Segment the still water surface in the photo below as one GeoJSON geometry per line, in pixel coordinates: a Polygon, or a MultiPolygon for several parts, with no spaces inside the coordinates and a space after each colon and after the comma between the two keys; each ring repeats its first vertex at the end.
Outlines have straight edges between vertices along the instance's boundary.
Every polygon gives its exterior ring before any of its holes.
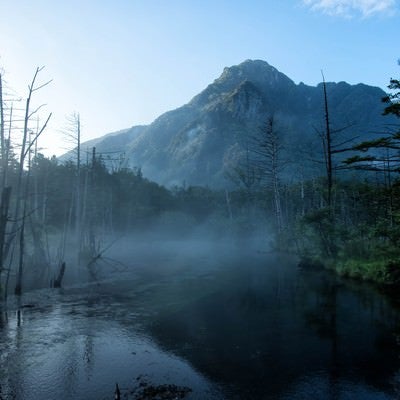
{"type": "Polygon", "coordinates": [[[0,399],[80,399],[91,400],[112,399],[116,381],[122,389],[123,398],[135,399],[133,392],[143,380],[154,385],[174,384],[191,388],[190,399],[398,399],[400,386],[399,315],[396,306],[370,286],[342,280],[326,272],[298,270],[295,260],[283,255],[252,252],[237,254],[230,249],[217,258],[213,252],[188,254],[170,253],[162,259],[149,258],[147,263],[132,265],[101,280],[87,285],[73,286],[59,291],[42,290],[25,294],[20,301],[11,297],[6,305],[0,303],[0,399]]]}

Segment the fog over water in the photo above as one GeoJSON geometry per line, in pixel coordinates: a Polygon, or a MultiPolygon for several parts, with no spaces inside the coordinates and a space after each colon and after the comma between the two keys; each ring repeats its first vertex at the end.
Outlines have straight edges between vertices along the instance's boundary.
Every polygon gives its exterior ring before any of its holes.
{"type": "Polygon", "coordinates": [[[20,299],[10,296],[7,303],[1,303],[0,326],[0,399],[112,399],[116,381],[126,399],[139,399],[142,382],[153,385],[172,384],[192,389],[187,395],[188,399],[396,399],[400,366],[397,340],[399,317],[397,308],[370,286],[342,280],[325,271],[306,271],[298,269],[296,257],[268,251],[266,236],[222,238],[220,233],[205,236],[201,230],[194,233],[146,232],[120,238],[103,255],[93,275],[67,267],[63,289],[42,289],[26,292],[20,299]],[[78,282],[83,275],[87,280],[78,282]]]}

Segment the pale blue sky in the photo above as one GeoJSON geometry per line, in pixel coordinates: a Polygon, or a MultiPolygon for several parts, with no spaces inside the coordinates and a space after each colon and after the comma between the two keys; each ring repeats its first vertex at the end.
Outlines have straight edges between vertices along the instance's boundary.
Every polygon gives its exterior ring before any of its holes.
{"type": "Polygon", "coordinates": [[[59,135],[55,133],[64,123],[64,116],[75,110],[81,113],[84,140],[138,124],[149,123],[163,112],[183,105],[221,74],[224,67],[240,63],[246,59],[264,59],[295,81],[315,85],[321,80],[320,70],[323,69],[327,80],[353,83],[364,83],[385,88],[391,76],[400,76],[397,60],[400,56],[398,41],[400,10],[399,0],[256,0],[238,1],[212,0],[72,0],[66,1],[44,0],[0,0],[0,64],[9,86],[23,96],[36,66],[46,65],[41,80],[54,79],[37,97],[35,101],[47,103],[47,110],[54,112],[54,118],[40,144],[47,149],[46,154],[62,152],[59,135]]]}

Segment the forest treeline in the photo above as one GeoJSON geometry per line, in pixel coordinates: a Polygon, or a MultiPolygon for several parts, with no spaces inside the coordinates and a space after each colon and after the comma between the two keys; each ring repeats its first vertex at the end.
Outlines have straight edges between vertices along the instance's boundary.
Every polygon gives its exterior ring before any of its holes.
{"type": "Polygon", "coordinates": [[[383,114],[391,118],[373,140],[362,141],[362,136],[355,141],[351,138],[341,142],[335,141],[335,134],[341,130],[332,131],[328,97],[324,81],[324,88],[325,129],[321,137],[326,173],[320,189],[321,201],[320,207],[314,207],[305,213],[299,222],[300,231],[296,236],[301,239],[300,253],[303,257],[302,265],[307,266],[320,264],[334,269],[342,275],[374,281],[383,284],[400,284],[400,182],[399,178],[400,166],[400,125],[398,121],[400,114],[400,81],[392,78],[388,87],[390,93],[382,99],[384,105],[383,114]],[[352,171],[351,179],[345,179],[339,171],[352,171]]]}
{"type": "MultiPolygon", "coordinates": [[[[246,238],[257,232],[265,232],[265,246],[300,254],[304,266],[324,265],[335,269],[341,274],[388,284],[400,283],[400,189],[399,170],[400,132],[398,123],[385,128],[376,138],[367,142],[339,139],[338,130],[332,129],[334,116],[329,114],[329,94],[324,83],[321,95],[323,130],[319,132],[322,166],[320,175],[291,181],[283,177],[286,160],[282,159],[282,126],[274,115],[267,116],[265,125],[248,140],[241,159],[233,169],[227,172],[230,190],[217,190],[206,187],[181,185],[168,189],[146,179],[139,168],[128,168],[122,163],[111,168],[94,147],[82,162],[80,116],[73,114],[68,134],[76,151],[70,161],[60,162],[56,157],[48,158],[40,154],[38,143],[51,117],[47,115],[41,124],[36,117],[42,107],[32,108],[31,101],[33,95],[49,83],[36,83],[41,69],[37,68],[29,88],[21,119],[14,116],[13,107],[4,97],[2,79],[0,74],[0,182],[1,186],[0,223],[0,288],[2,297],[12,290],[20,295],[28,274],[38,286],[61,286],[67,261],[90,271],[110,242],[121,235],[156,228],[184,236],[202,225],[209,234],[226,235],[236,238],[246,238]],[[351,175],[342,175],[343,170],[352,170],[351,175]]],[[[391,91],[385,99],[384,114],[400,117],[399,104],[400,82],[392,79],[389,86],[391,91]]],[[[245,241],[237,240],[237,246],[245,245],[245,241]]]]}

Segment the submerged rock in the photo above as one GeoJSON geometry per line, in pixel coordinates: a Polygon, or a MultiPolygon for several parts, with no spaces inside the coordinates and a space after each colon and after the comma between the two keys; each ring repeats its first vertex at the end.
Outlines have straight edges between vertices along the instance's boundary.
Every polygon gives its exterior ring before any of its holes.
{"type": "Polygon", "coordinates": [[[184,399],[188,394],[192,392],[192,389],[188,387],[171,384],[154,385],[141,378],[143,376],[139,376],[136,380],[138,381],[137,387],[124,394],[123,398],[129,399],[140,400],[173,400],[184,399]]]}

